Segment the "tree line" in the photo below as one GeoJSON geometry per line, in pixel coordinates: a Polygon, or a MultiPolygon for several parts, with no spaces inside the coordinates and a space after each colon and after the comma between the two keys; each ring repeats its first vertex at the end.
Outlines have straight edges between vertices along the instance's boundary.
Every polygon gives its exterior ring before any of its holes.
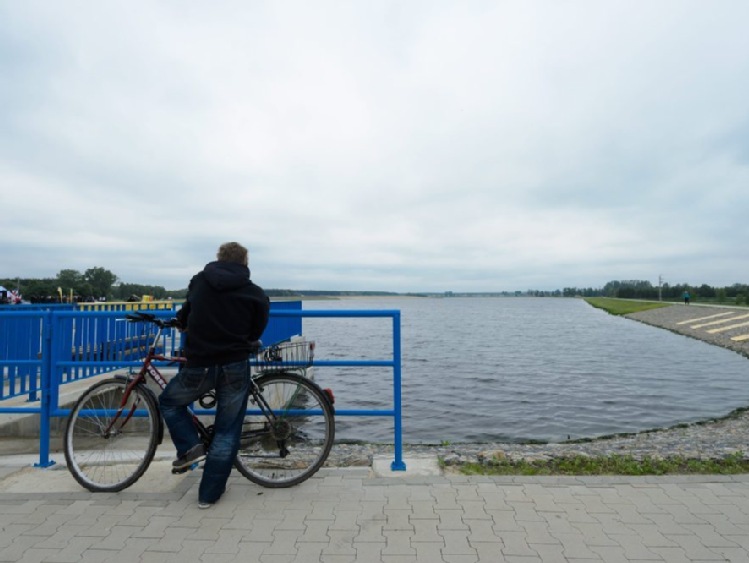
{"type": "MultiPolygon", "coordinates": [[[[162,286],[121,282],[116,275],[109,270],[101,267],[93,267],[82,272],[72,269],[63,269],[53,278],[25,278],[0,279],[0,285],[12,291],[16,291],[22,296],[24,301],[35,303],[84,302],[107,301],[140,301],[144,295],[152,296],[154,300],[174,299],[178,300],[186,298],[187,289],[169,290],[162,286]]],[[[283,289],[272,289],[265,292],[271,297],[301,297],[301,292],[283,289]]],[[[326,293],[312,291],[307,294],[321,294],[326,293]]],[[[337,292],[343,294],[349,292],[337,292]]]]}
{"type": "MultiPolygon", "coordinates": [[[[185,298],[187,289],[168,290],[162,286],[148,285],[122,282],[114,273],[102,267],[93,267],[82,272],[71,269],[61,270],[54,278],[36,279],[26,278],[0,279],[0,285],[10,290],[18,290],[25,300],[33,303],[48,302],[90,301],[116,301],[139,300],[146,294],[157,300],[185,298]]],[[[502,292],[503,295],[521,295],[543,297],[610,297],[651,300],[680,301],[687,291],[692,300],[749,305],[749,285],[738,283],[724,287],[714,287],[707,284],[696,286],[684,283],[655,285],[646,280],[620,280],[607,282],[602,288],[588,287],[584,288],[572,287],[552,291],[530,290],[523,292],[502,292]]],[[[397,293],[380,291],[339,291],[271,289],[265,292],[272,297],[294,297],[324,295],[398,295],[397,293]]]]}
{"type": "Polygon", "coordinates": [[[689,293],[692,301],[702,301],[724,303],[733,303],[739,305],[749,304],[749,285],[738,283],[723,287],[715,287],[705,284],[697,286],[684,283],[674,284],[663,283],[659,286],[645,280],[624,280],[620,281],[610,281],[601,289],[585,288],[565,288],[561,295],[567,297],[575,296],[592,297],[611,297],[633,299],[673,301],[681,301],[685,293],[689,293]]]}
{"type": "Polygon", "coordinates": [[[149,295],[158,300],[171,298],[175,299],[184,298],[187,290],[169,291],[162,286],[127,283],[121,282],[115,274],[103,267],[93,267],[82,272],[71,269],[63,269],[53,278],[34,279],[30,278],[0,279],[0,285],[10,289],[18,290],[24,300],[33,303],[69,302],[94,301],[116,301],[139,300],[145,295],[149,295]]]}

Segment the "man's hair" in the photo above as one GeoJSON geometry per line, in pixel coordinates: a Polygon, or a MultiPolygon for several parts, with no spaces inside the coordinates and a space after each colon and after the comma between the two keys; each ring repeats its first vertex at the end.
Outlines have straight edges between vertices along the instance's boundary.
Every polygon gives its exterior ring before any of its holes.
{"type": "Polygon", "coordinates": [[[217,260],[220,261],[232,262],[247,265],[248,263],[248,250],[237,242],[228,242],[221,245],[217,253],[217,260]]]}

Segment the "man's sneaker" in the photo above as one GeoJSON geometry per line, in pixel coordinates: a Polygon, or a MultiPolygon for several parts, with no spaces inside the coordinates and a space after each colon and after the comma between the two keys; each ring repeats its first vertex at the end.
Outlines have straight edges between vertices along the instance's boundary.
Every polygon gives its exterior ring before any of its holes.
{"type": "Polygon", "coordinates": [[[207,509],[213,506],[213,503],[203,502],[198,501],[198,508],[201,509],[207,509]]]}
{"type": "Polygon", "coordinates": [[[183,455],[177,458],[173,463],[173,469],[187,469],[195,463],[197,463],[206,459],[206,453],[203,444],[198,444],[189,450],[183,455]]]}

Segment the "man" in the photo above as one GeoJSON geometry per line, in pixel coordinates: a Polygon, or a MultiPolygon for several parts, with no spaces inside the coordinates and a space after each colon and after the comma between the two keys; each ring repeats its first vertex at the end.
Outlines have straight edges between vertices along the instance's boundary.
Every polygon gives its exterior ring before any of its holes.
{"type": "Polygon", "coordinates": [[[238,449],[242,425],[247,405],[250,376],[248,361],[254,341],[258,340],[266,327],[269,316],[269,300],[264,291],[250,280],[247,249],[234,241],[220,245],[216,261],[210,263],[190,281],[186,301],[176,316],[186,334],[185,349],[186,365],[168,384],[160,397],[160,408],[179,456],[173,464],[174,469],[187,469],[194,463],[205,460],[198,501],[199,508],[208,508],[218,500],[224,492],[238,449]],[[186,406],[214,388],[217,402],[213,441],[206,453],[186,406]]]}

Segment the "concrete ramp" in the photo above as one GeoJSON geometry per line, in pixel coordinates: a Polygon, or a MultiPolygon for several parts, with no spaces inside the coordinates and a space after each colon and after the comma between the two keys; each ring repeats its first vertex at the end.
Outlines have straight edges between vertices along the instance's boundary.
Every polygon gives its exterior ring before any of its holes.
{"type": "MultiPolygon", "coordinates": [[[[60,455],[57,463],[49,468],[42,468],[34,467],[31,457],[25,466],[4,467],[5,471],[0,472],[0,492],[5,493],[89,493],[74,478],[65,465],[64,456],[60,455]]],[[[145,474],[133,485],[125,490],[129,493],[172,493],[181,491],[197,483],[202,473],[199,469],[183,475],[172,475],[171,470],[171,460],[152,462],[145,474]]]]}

